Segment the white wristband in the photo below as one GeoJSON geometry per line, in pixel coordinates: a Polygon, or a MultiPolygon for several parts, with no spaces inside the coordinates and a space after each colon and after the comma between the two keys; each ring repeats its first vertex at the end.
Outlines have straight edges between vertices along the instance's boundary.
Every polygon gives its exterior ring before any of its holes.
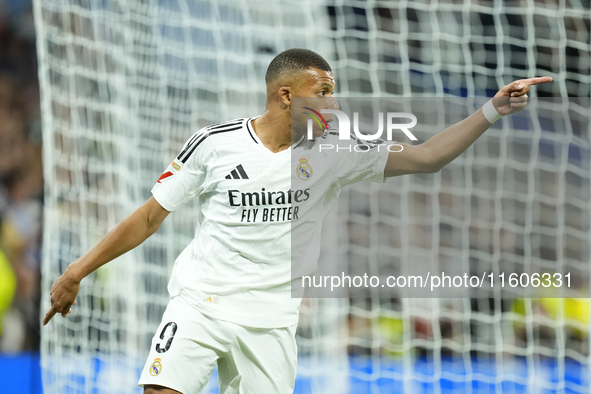
{"type": "Polygon", "coordinates": [[[492,99],[488,101],[482,106],[482,110],[483,114],[488,121],[492,124],[496,121],[502,117],[495,108],[493,104],[492,99]]]}

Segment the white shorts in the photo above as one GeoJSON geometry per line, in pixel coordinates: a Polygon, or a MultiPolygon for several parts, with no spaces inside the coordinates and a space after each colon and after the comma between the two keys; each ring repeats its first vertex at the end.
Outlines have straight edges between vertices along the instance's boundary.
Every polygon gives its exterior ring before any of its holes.
{"type": "Polygon", "coordinates": [[[173,389],[185,394],[199,394],[207,384],[217,363],[220,389],[220,394],[282,394],[293,393],[296,375],[297,349],[295,338],[296,325],[289,327],[269,329],[247,327],[205,316],[179,296],[170,300],[157,331],[153,338],[149,355],[138,384],[141,388],[145,385],[158,385],[173,389]]]}

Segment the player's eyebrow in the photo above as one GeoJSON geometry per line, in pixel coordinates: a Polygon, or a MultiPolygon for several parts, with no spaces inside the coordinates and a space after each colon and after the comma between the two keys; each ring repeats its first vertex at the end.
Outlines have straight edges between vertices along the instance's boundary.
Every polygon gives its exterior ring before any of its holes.
{"type": "Polygon", "coordinates": [[[333,85],[325,82],[320,85],[319,89],[326,88],[333,89],[334,87],[334,85],[333,85]]]}

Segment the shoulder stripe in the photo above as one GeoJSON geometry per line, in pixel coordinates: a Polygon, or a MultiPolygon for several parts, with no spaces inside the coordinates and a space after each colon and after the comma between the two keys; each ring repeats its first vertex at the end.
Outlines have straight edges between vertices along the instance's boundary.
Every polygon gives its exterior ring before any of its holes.
{"type": "Polygon", "coordinates": [[[258,143],[253,134],[254,132],[251,127],[250,123],[252,120],[252,118],[246,122],[248,132],[251,138],[252,138],[254,142],[258,144],[258,143]]]}
{"type": "Polygon", "coordinates": [[[302,136],[297,144],[293,147],[294,149],[300,147],[306,140],[305,136],[302,136]]]}
{"type": "Polygon", "coordinates": [[[207,130],[213,130],[220,129],[226,127],[238,125],[242,123],[244,121],[242,120],[238,120],[240,121],[231,122],[227,122],[222,124],[210,126],[207,127],[207,130]]]}
{"type": "Polygon", "coordinates": [[[196,149],[204,140],[212,135],[228,132],[241,129],[242,127],[243,126],[239,125],[237,126],[236,126],[219,130],[211,131],[206,133],[192,146],[190,151],[187,152],[185,156],[181,158],[182,153],[176,158],[183,163],[187,161],[196,149]]]}
{"type": "Polygon", "coordinates": [[[200,129],[193,135],[185,145],[185,147],[181,153],[178,155],[180,156],[189,149],[189,148],[193,143],[199,136],[203,135],[204,130],[202,129],[200,129]]]}
{"type": "MultiPolygon", "coordinates": [[[[184,163],[186,159],[181,160],[186,153],[193,148],[196,140],[201,137],[211,132],[209,129],[202,129],[193,135],[182,151],[181,151],[177,157],[177,159],[182,161],[184,163]]],[[[214,131],[223,131],[241,124],[242,122],[232,124],[224,124],[219,126],[219,128],[214,131]]],[[[242,126],[237,126],[240,127],[242,126]]]]}
{"type": "Polygon", "coordinates": [[[216,128],[219,126],[224,126],[235,123],[239,123],[243,122],[244,118],[238,118],[236,119],[235,119],[219,123],[206,126],[205,128],[207,129],[216,128]]]}
{"type": "Polygon", "coordinates": [[[211,130],[219,129],[232,126],[237,125],[242,123],[244,119],[237,119],[229,121],[208,126],[200,129],[192,135],[185,145],[184,148],[177,158],[178,160],[186,152],[188,151],[197,138],[198,138],[208,131],[211,130]]]}

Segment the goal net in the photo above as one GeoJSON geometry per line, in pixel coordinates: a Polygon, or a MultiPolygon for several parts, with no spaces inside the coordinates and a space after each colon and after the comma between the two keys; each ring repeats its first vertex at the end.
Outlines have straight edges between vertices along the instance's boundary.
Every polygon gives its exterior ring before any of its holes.
{"type": "MultiPolygon", "coordinates": [[[[590,97],[589,2],[578,0],[453,1],[212,1],[180,0],[167,1],[35,0],[44,139],[45,202],[42,310],[49,308],[49,288],[66,267],[150,196],[151,187],[194,130],[208,124],[262,113],[265,105],[264,73],[271,59],[282,50],[299,47],[315,50],[329,61],[337,79],[339,96],[489,96],[514,79],[550,74],[556,82],[533,88],[530,97],[590,97]]],[[[589,100],[564,101],[561,114],[549,118],[551,129],[534,122],[519,126],[503,118],[475,146],[438,174],[401,177],[379,186],[359,185],[344,190],[335,213],[326,220],[325,235],[341,245],[338,253],[327,251],[323,259],[373,259],[401,265],[440,260],[457,262],[458,266],[546,264],[588,264],[590,228],[589,100]],[[360,241],[362,234],[372,232],[389,233],[393,240],[385,249],[360,241]]],[[[588,392],[591,360],[589,354],[589,302],[584,299],[417,299],[379,297],[359,299],[304,299],[298,331],[299,363],[296,393],[474,392],[588,392]]],[[[136,384],[153,336],[168,300],[166,287],[174,259],[194,235],[193,202],[171,216],[145,244],[97,271],[83,281],[76,308],[67,319],[57,317],[41,331],[43,382],[45,393],[138,393],[136,384]]],[[[217,392],[215,381],[205,391],[217,392]]]]}

